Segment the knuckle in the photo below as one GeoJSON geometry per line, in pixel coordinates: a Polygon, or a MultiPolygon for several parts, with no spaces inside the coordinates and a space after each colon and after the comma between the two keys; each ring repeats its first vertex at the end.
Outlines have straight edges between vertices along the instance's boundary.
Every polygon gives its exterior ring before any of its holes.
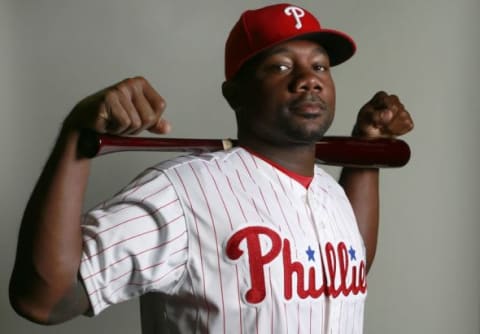
{"type": "Polygon", "coordinates": [[[155,96],[157,97],[151,99],[150,102],[151,107],[155,114],[159,115],[163,112],[166,107],[166,101],[159,95],[155,96]]]}
{"type": "Polygon", "coordinates": [[[146,82],[146,79],[142,76],[136,76],[130,79],[134,81],[136,82],[141,83],[142,83],[142,84],[146,82]]]}
{"type": "Polygon", "coordinates": [[[127,78],[125,79],[118,84],[121,84],[129,86],[131,86],[136,83],[135,78],[127,78]]]}
{"type": "Polygon", "coordinates": [[[118,113],[120,114],[115,115],[116,122],[122,126],[128,127],[130,126],[132,122],[131,118],[127,116],[127,115],[123,113],[118,113]]]}
{"type": "Polygon", "coordinates": [[[411,117],[409,113],[405,111],[402,115],[402,119],[406,120],[404,121],[412,122],[412,121],[411,117]]]}
{"type": "Polygon", "coordinates": [[[392,102],[398,105],[403,109],[404,109],[404,106],[400,99],[397,95],[391,95],[390,98],[392,102]]]}
{"type": "Polygon", "coordinates": [[[116,88],[119,93],[127,97],[131,97],[131,94],[132,86],[128,81],[124,81],[120,83],[119,83],[116,88]]]}
{"type": "Polygon", "coordinates": [[[130,77],[132,78],[127,78],[120,82],[116,85],[116,88],[123,93],[128,96],[131,96],[132,94],[142,90],[143,85],[145,79],[141,77],[130,77]]]}
{"type": "Polygon", "coordinates": [[[121,121],[121,124],[123,128],[130,128],[132,125],[132,120],[131,120],[128,118],[123,117],[121,121]]]}
{"type": "Polygon", "coordinates": [[[131,82],[130,84],[129,79],[125,80],[117,84],[116,88],[121,91],[128,90],[131,85],[131,82]]]}
{"type": "Polygon", "coordinates": [[[145,78],[140,76],[137,76],[129,79],[132,87],[136,90],[134,91],[141,91],[146,84],[146,80],[145,78]]]}
{"type": "Polygon", "coordinates": [[[401,106],[403,109],[403,105],[402,105],[398,96],[393,94],[389,96],[389,102],[390,100],[392,104],[395,104],[401,106]]]}
{"type": "Polygon", "coordinates": [[[164,99],[161,97],[159,97],[158,102],[158,109],[160,110],[164,110],[166,107],[166,103],[165,99],[164,99]]]}
{"type": "Polygon", "coordinates": [[[158,116],[152,113],[149,113],[143,116],[143,118],[144,123],[150,125],[156,122],[158,118],[158,116]]]}
{"type": "Polygon", "coordinates": [[[117,93],[116,89],[110,89],[105,93],[105,97],[104,99],[107,103],[111,103],[116,101],[118,98],[118,91],[117,93]]]}
{"type": "Polygon", "coordinates": [[[370,101],[369,104],[373,109],[377,109],[384,108],[386,103],[387,103],[388,95],[387,93],[383,91],[380,91],[376,93],[370,101]]]}
{"type": "Polygon", "coordinates": [[[378,91],[378,92],[374,94],[373,100],[379,100],[383,99],[388,96],[388,93],[382,90],[378,91]]]}
{"type": "Polygon", "coordinates": [[[129,123],[128,127],[132,129],[137,129],[141,127],[142,125],[142,123],[140,119],[133,119],[129,121],[129,123]]]}

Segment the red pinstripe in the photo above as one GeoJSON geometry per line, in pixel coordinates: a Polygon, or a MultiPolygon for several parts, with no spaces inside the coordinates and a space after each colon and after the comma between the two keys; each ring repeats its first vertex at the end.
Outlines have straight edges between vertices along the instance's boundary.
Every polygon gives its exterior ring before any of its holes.
{"type": "Polygon", "coordinates": [[[271,183],[270,183],[272,190],[278,205],[283,218],[284,222],[288,229],[293,239],[295,247],[296,248],[297,241],[295,239],[295,235],[292,230],[289,223],[288,224],[288,219],[287,219],[280,200],[279,199],[278,194],[275,189],[274,185],[271,183]]]}
{"type": "Polygon", "coordinates": [[[241,179],[240,174],[238,170],[236,170],[236,174],[240,185],[243,191],[246,191],[245,187],[241,179]]]}
{"type": "Polygon", "coordinates": [[[239,157],[241,162],[250,178],[253,179],[254,179],[250,171],[250,170],[247,165],[241,154],[240,155],[237,151],[238,158],[239,157]]]}
{"type": "Polygon", "coordinates": [[[284,317],[285,319],[285,326],[287,333],[288,334],[289,330],[288,321],[289,316],[288,318],[287,313],[288,315],[287,308],[287,304],[284,304],[283,311],[285,315],[284,317]]]}
{"type": "MultiPolygon", "coordinates": [[[[111,263],[100,270],[87,276],[83,277],[83,280],[86,281],[95,276],[103,272],[117,264],[118,264],[127,259],[132,258],[132,256],[139,256],[154,250],[156,250],[165,246],[170,243],[175,241],[185,234],[187,233],[183,231],[183,233],[165,242],[153,247],[146,249],[134,254],[128,254],[128,255],[121,258],[116,261],[111,263]]],[[[175,251],[174,253],[171,254],[175,254],[175,251]]]]}
{"type": "Polygon", "coordinates": [[[207,172],[208,170],[209,175],[213,181],[215,188],[217,191],[217,193],[221,200],[222,204],[223,207],[228,219],[229,225],[230,223],[230,228],[233,229],[233,226],[231,217],[228,211],[227,206],[225,202],[225,200],[220,190],[219,189],[218,185],[209,167],[207,166],[206,165],[207,172]]]}
{"type": "Polygon", "coordinates": [[[251,197],[252,204],[254,207],[258,217],[259,217],[262,222],[264,221],[260,214],[259,210],[254,199],[252,198],[251,197]]]}
{"type": "MultiPolygon", "coordinates": [[[[165,263],[165,261],[161,261],[160,263],[154,264],[153,265],[138,269],[135,269],[135,271],[142,272],[147,270],[158,266],[161,264],[165,263]]],[[[180,249],[169,254],[170,256],[175,255],[179,253],[184,252],[188,250],[188,247],[183,247],[185,248],[180,249]]],[[[178,236],[178,238],[179,238],[187,232],[185,232],[178,236]]],[[[172,241],[175,241],[173,238],[172,241]]],[[[175,239],[177,239],[176,237],[175,239]]]]}
{"type": "Polygon", "coordinates": [[[301,327],[300,314],[300,306],[301,305],[297,304],[297,323],[298,325],[297,329],[297,333],[300,334],[301,327]]]}
{"type": "MultiPolygon", "coordinates": [[[[277,181],[284,193],[285,195],[287,192],[284,185],[279,173],[275,173],[276,175],[277,181]]],[[[286,198],[289,200],[290,204],[291,202],[288,197],[286,198]]],[[[273,165],[272,168],[274,168],[273,165]]]]}
{"type": "Polygon", "coordinates": [[[259,190],[262,200],[269,215],[271,215],[270,209],[269,208],[267,204],[262,190],[260,188],[259,190]]]}
{"type": "Polygon", "coordinates": [[[128,191],[123,194],[122,200],[123,200],[130,196],[136,192],[141,188],[140,180],[137,180],[134,186],[128,191]]]}
{"type": "Polygon", "coordinates": [[[310,303],[309,308],[309,333],[312,333],[312,303],[310,303]]]}
{"type": "MultiPolygon", "coordinates": [[[[217,183],[214,178],[210,170],[207,165],[207,169],[214,182],[217,193],[221,200],[228,219],[229,224],[232,230],[234,228],[230,213],[227,206],[223,195],[219,188],[217,183]]],[[[242,312],[241,303],[241,295],[239,281],[239,277],[238,268],[239,267],[235,266],[236,276],[236,280],[238,304],[239,315],[240,331],[242,334],[243,330],[242,312]]],[[[232,187],[229,180],[228,176],[225,176],[225,178],[233,194],[234,194],[232,187]]],[[[242,213],[244,216],[245,221],[246,219],[245,215],[237,197],[237,202],[240,207],[242,213]]],[[[220,172],[220,168],[218,165],[218,160],[217,162],[217,167],[220,172]]]]}
{"type": "Polygon", "coordinates": [[[341,328],[343,322],[345,321],[343,320],[341,315],[342,313],[342,311],[344,304],[345,303],[341,302],[340,307],[338,319],[338,327],[339,333],[341,328]]]}
{"type": "MultiPolygon", "coordinates": [[[[89,239],[94,239],[100,235],[101,234],[110,231],[123,225],[135,221],[135,220],[151,216],[151,214],[155,213],[162,209],[167,207],[172,204],[179,201],[176,199],[162,206],[157,208],[151,213],[149,213],[142,215],[130,218],[126,220],[115,225],[113,225],[106,229],[99,231],[95,234],[93,236],[89,236],[89,239]]],[[[121,209],[114,213],[117,213],[125,209],[132,209],[128,207],[126,207],[121,209]]],[[[104,217],[103,218],[109,215],[107,214],[102,216],[104,217]]],[[[90,241],[88,239],[84,241],[90,241]]]]}
{"type": "Polygon", "coordinates": [[[303,234],[303,236],[306,236],[306,233],[304,229],[303,224],[300,218],[300,214],[297,209],[296,213],[297,223],[299,227],[303,234]]]}
{"type": "Polygon", "coordinates": [[[222,304],[223,330],[224,333],[226,333],[225,302],[223,288],[223,284],[221,266],[220,260],[221,258],[218,244],[219,245],[217,232],[215,220],[213,216],[211,208],[210,203],[197,173],[194,169],[190,163],[191,170],[197,181],[205,200],[211,221],[211,225],[214,231],[216,250],[217,254],[218,278],[220,282],[220,289],[222,304]]]}
{"type": "Polygon", "coordinates": [[[256,325],[256,333],[258,334],[259,332],[259,321],[258,314],[258,310],[259,309],[255,308],[256,325]]]}
{"type": "MultiPolygon", "coordinates": [[[[270,289],[271,300],[274,300],[273,295],[273,288],[271,278],[271,270],[270,268],[268,269],[269,277],[268,277],[270,289]]],[[[270,332],[273,334],[274,325],[275,321],[274,320],[274,309],[272,304],[271,309],[271,325],[270,332]]]]}
{"type": "Polygon", "coordinates": [[[241,212],[244,220],[245,222],[247,219],[245,213],[238,197],[235,192],[229,178],[227,177],[226,176],[227,182],[228,184],[233,196],[234,196],[241,212]]]}
{"type": "Polygon", "coordinates": [[[167,185],[163,188],[148,195],[143,197],[141,200],[141,202],[144,202],[146,199],[158,194],[172,187],[174,187],[170,184],[167,185]]]}
{"type": "Polygon", "coordinates": [[[199,253],[201,265],[201,269],[203,286],[203,294],[204,302],[207,312],[207,332],[209,326],[210,308],[209,304],[207,300],[206,291],[204,265],[203,254],[198,225],[197,215],[195,214],[191,200],[183,179],[176,169],[175,173],[179,179],[184,191],[190,208],[194,214],[193,214],[197,237],[197,241],[199,249],[199,253]]]}
{"type": "Polygon", "coordinates": [[[83,262],[87,260],[91,260],[92,258],[97,256],[112,248],[128,241],[130,241],[136,238],[152,233],[160,231],[163,228],[162,227],[158,228],[140,233],[112,244],[107,247],[104,248],[98,252],[94,254],[85,257],[82,261],[83,262]]]}

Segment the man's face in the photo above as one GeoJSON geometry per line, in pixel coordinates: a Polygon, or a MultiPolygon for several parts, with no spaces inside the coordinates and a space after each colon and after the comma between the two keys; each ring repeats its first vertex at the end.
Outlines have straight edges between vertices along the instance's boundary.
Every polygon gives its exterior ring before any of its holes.
{"type": "Polygon", "coordinates": [[[271,144],[309,144],[318,140],[322,137],[333,121],[335,106],[335,87],[330,71],[329,57],[323,48],[315,42],[304,40],[292,40],[276,46],[260,56],[247,71],[246,77],[242,82],[241,91],[241,99],[236,110],[239,126],[239,139],[245,138],[269,142],[271,144]]]}

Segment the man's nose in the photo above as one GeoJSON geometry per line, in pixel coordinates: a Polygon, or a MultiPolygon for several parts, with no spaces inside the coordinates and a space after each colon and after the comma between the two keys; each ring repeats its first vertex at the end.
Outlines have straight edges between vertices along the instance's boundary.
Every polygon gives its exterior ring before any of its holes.
{"type": "Polygon", "coordinates": [[[312,69],[300,69],[296,71],[292,85],[292,90],[296,92],[317,91],[321,91],[323,87],[322,81],[318,74],[312,69]]]}

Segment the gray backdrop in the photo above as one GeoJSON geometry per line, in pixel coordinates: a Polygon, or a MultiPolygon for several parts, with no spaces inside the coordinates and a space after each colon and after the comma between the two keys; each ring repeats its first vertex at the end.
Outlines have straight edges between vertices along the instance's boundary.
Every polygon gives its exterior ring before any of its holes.
{"type": "MultiPolygon", "coordinates": [[[[412,160],[406,168],[382,171],[381,231],[376,261],[370,274],[366,319],[366,333],[453,333],[480,334],[480,259],[478,206],[480,194],[478,185],[480,111],[478,105],[480,81],[479,55],[480,45],[480,0],[406,0],[323,0],[297,2],[321,17],[323,25],[348,31],[358,43],[358,53],[352,60],[334,70],[338,95],[336,123],[328,134],[349,134],[358,108],[378,90],[383,89],[399,95],[416,121],[416,129],[405,138],[412,147],[412,160]]],[[[62,120],[76,102],[86,95],[129,76],[142,75],[147,77],[168,102],[167,115],[175,127],[171,136],[188,137],[235,137],[234,117],[221,96],[220,86],[223,76],[223,45],[227,32],[245,8],[266,5],[267,1],[244,1],[62,0],[1,0],[0,5],[0,131],[2,214],[0,229],[2,256],[0,260],[0,332],[5,333],[140,333],[138,302],[132,301],[109,309],[95,319],[80,318],[55,328],[45,328],[20,319],[11,309],[8,302],[8,280],[13,262],[18,228],[24,206],[54,141],[62,120]]],[[[166,154],[128,153],[96,159],[86,202],[89,207],[115,191],[144,168],[158,160],[167,158],[166,154]]],[[[329,168],[332,174],[338,175],[338,168],[329,168]]]]}

